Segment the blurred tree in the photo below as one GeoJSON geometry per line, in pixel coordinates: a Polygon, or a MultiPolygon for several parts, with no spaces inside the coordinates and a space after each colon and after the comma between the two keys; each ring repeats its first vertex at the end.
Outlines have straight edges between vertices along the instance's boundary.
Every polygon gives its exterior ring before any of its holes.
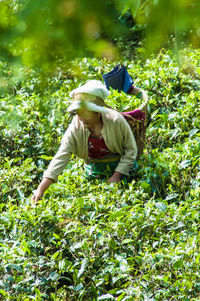
{"type": "Polygon", "coordinates": [[[195,47],[199,47],[200,43],[200,25],[199,21],[200,11],[200,7],[197,0],[105,0],[99,1],[86,0],[0,0],[0,57],[5,60],[20,59],[24,65],[35,65],[48,68],[52,68],[59,58],[69,58],[86,55],[94,55],[108,57],[116,57],[116,49],[110,41],[126,33],[127,38],[127,28],[123,25],[127,22],[118,22],[120,15],[124,15],[129,8],[133,18],[133,26],[129,27],[129,31],[133,32],[143,27],[146,34],[148,44],[153,50],[162,47],[169,39],[171,34],[175,36],[176,45],[178,46],[180,42],[179,37],[184,34],[195,47]]]}
{"type": "Polygon", "coordinates": [[[23,0],[2,0],[0,3],[0,56],[9,60],[13,57],[20,57],[25,65],[33,64],[36,65],[42,65],[48,67],[54,63],[58,58],[63,57],[69,58],[89,54],[97,54],[105,56],[114,56],[116,52],[115,48],[107,41],[101,38],[103,31],[108,37],[115,36],[118,32],[123,31],[123,26],[114,23],[120,13],[112,0],[103,1],[83,0],[23,0]]]}
{"type": "Polygon", "coordinates": [[[127,5],[125,5],[124,9],[131,9],[133,15],[137,26],[142,25],[144,29],[146,38],[146,45],[149,50],[159,50],[163,46],[168,45],[172,46],[174,44],[176,48],[180,47],[182,42],[182,44],[190,44],[194,47],[198,48],[200,45],[200,9],[199,0],[136,0],[132,1],[128,0],[123,2],[127,5]]]}

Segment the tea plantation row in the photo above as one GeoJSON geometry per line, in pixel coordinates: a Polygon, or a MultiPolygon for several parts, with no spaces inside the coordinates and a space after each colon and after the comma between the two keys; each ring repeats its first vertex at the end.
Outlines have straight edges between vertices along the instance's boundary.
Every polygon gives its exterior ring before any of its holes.
{"type": "MultiPolygon", "coordinates": [[[[83,162],[73,157],[58,182],[50,187],[41,201],[35,207],[31,202],[32,191],[36,189],[44,171],[59,145],[62,136],[71,118],[66,112],[69,98],[68,94],[70,90],[89,79],[102,79],[102,74],[111,70],[117,62],[85,58],[70,62],[68,66],[60,65],[54,75],[44,74],[38,70],[20,69],[1,63],[0,68],[1,85],[0,90],[0,236],[0,300],[7,300],[117,300],[168,300],[200,301],[200,174],[200,50],[186,49],[179,53],[179,61],[169,52],[163,50],[157,57],[145,60],[139,58],[124,62],[133,78],[136,86],[140,87],[147,91],[150,99],[149,108],[152,120],[147,131],[146,149],[138,162],[139,167],[135,177],[131,183],[107,184],[103,181],[89,181],[84,177],[83,162]]],[[[106,103],[119,110],[138,107],[140,101],[135,97],[113,91],[106,103]]]]}

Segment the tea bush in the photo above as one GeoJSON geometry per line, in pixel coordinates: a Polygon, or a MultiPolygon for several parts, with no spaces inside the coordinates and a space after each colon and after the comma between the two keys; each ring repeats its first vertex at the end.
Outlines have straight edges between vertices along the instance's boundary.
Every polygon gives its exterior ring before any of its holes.
{"type": "MultiPolygon", "coordinates": [[[[200,93],[200,54],[199,50],[186,49],[179,54],[179,63],[169,51],[161,51],[157,57],[144,61],[138,56],[137,60],[124,62],[133,78],[136,85],[146,90],[150,96],[149,109],[152,119],[147,132],[146,150],[138,162],[138,171],[131,183],[107,184],[103,181],[89,181],[84,177],[83,162],[74,157],[60,176],[58,182],[50,187],[36,207],[31,204],[30,196],[41,180],[42,174],[58,147],[62,136],[70,120],[66,110],[68,106],[68,91],[89,79],[102,79],[102,74],[112,69],[116,62],[86,58],[72,61],[68,66],[62,65],[54,75],[26,69],[19,74],[8,65],[1,64],[1,77],[4,84],[1,88],[0,119],[0,138],[1,142],[0,157],[0,255],[0,300],[7,300],[172,300],[199,300],[200,296],[199,214],[200,198],[200,109],[199,105],[200,93]]],[[[118,110],[125,110],[131,107],[138,107],[140,100],[135,97],[113,91],[107,103],[118,110]]]]}

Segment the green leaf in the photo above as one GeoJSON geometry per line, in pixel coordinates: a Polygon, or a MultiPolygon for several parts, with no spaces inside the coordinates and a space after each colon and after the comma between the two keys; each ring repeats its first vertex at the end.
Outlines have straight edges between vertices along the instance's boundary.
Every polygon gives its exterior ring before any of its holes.
{"type": "Polygon", "coordinates": [[[75,291],[80,291],[84,288],[83,284],[79,284],[77,285],[73,288],[75,291]]]}
{"type": "Polygon", "coordinates": [[[109,219],[115,220],[116,219],[120,217],[122,217],[126,215],[127,213],[124,211],[120,211],[120,210],[116,212],[115,212],[111,214],[110,213],[109,219]]]}
{"type": "Polygon", "coordinates": [[[7,296],[7,295],[6,291],[5,291],[1,289],[0,290],[0,294],[5,297],[7,296]]]}
{"type": "Polygon", "coordinates": [[[122,242],[122,244],[128,244],[134,242],[134,240],[132,239],[124,239],[122,242]]]}
{"type": "Polygon", "coordinates": [[[52,281],[54,281],[58,279],[59,278],[59,274],[55,271],[53,272],[49,275],[49,279],[52,281]]]}
{"type": "Polygon", "coordinates": [[[171,193],[173,194],[168,194],[170,195],[166,196],[165,200],[167,201],[178,198],[179,196],[179,194],[177,193],[171,193]]]}
{"type": "Polygon", "coordinates": [[[192,161],[190,160],[185,160],[181,162],[180,165],[180,169],[184,169],[191,165],[192,161]]]}
{"type": "Polygon", "coordinates": [[[114,299],[113,295],[109,294],[104,294],[106,295],[103,295],[97,298],[97,300],[101,300],[114,299]]]}
{"type": "Polygon", "coordinates": [[[197,291],[200,291],[200,282],[199,282],[194,285],[196,286],[194,286],[197,291]]]}
{"type": "Polygon", "coordinates": [[[85,258],[82,262],[81,267],[78,273],[77,277],[80,278],[85,271],[85,269],[87,265],[88,260],[86,259],[85,258]]]}
{"type": "Polygon", "coordinates": [[[160,211],[161,211],[165,212],[167,209],[167,205],[165,203],[161,202],[157,202],[155,205],[156,208],[160,211]]]}
{"type": "Polygon", "coordinates": [[[52,256],[53,261],[54,260],[60,255],[60,251],[55,252],[52,256]]]}
{"type": "Polygon", "coordinates": [[[183,260],[178,260],[173,263],[173,267],[176,269],[182,268],[184,264],[183,260]]]}
{"type": "Polygon", "coordinates": [[[149,183],[145,182],[141,182],[141,184],[140,184],[142,189],[146,192],[149,193],[151,193],[151,185],[149,183]]]}
{"type": "Polygon", "coordinates": [[[65,260],[63,259],[61,260],[59,260],[59,266],[58,264],[59,270],[63,270],[65,267],[65,260]]]}
{"type": "Polygon", "coordinates": [[[189,133],[189,137],[191,138],[192,137],[197,133],[199,132],[199,129],[195,128],[197,129],[192,129],[189,133]]]}

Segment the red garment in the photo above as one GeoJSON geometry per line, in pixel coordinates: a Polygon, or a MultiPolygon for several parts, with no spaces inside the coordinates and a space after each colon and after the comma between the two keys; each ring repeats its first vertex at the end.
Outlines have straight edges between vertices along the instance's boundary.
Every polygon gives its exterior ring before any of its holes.
{"type": "MultiPolygon", "coordinates": [[[[88,141],[88,154],[90,158],[102,158],[108,155],[112,154],[107,147],[104,141],[103,137],[97,138],[96,138],[89,136],[88,141]]],[[[144,121],[145,119],[145,114],[143,111],[136,109],[136,110],[128,112],[125,112],[121,113],[124,117],[128,119],[128,116],[130,116],[141,121],[144,121]]]]}
{"type": "Polygon", "coordinates": [[[101,158],[110,154],[112,154],[111,153],[107,147],[104,141],[103,137],[97,138],[96,138],[89,136],[88,143],[88,154],[90,158],[101,158]]]}

